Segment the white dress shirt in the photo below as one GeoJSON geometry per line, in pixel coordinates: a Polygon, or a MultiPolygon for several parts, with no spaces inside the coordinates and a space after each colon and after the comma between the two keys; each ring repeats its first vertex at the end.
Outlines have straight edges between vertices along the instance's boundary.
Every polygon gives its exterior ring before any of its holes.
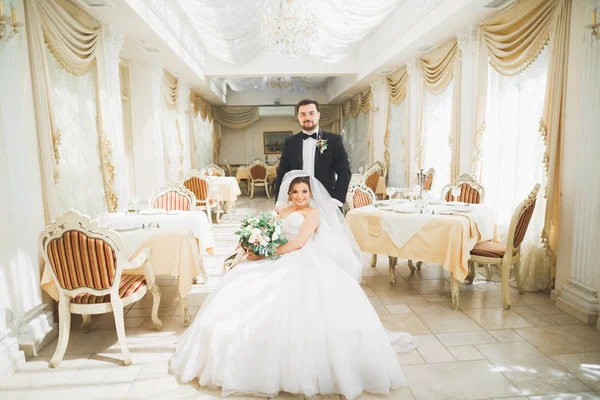
{"type": "MultiPolygon", "coordinates": [[[[303,159],[303,165],[302,169],[307,172],[312,176],[314,176],[314,167],[316,147],[316,140],[311,138],[303,140],[303,147],[302,151],[303,159]]],[[[316,129],[310,132],[303,131],[303,134],[311,134],[316,132],[318,135],[319,129],[318,126],[316,129]]]]}

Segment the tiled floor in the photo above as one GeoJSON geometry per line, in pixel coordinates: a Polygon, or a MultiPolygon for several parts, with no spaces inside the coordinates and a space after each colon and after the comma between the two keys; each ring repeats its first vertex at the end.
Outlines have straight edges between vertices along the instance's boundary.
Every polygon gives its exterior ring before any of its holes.
{"type": "MultiPolygon", "coordinates": [[[[473,285],[462,285],[462,311],[451,310],[449,276],[439,265],[425,265],[413,276],[404,262],[398,266],[398,284],[393,288],[388,285],[386,257],[380,256],[377,268],[370,268],[366,256],[362,286],[387,329],[412,333],[418,337],[418,348],[398,356],[410,386],[391,393],[387,398],[395,399],[583,399],[600,398],[600,332],[555,308],[548,295],[543,293],[528,293],[521,295],[512,289],[513,308],[508,312],[502,309],[498,275],[489,283],[480,274],[473,285]]],[[[67,355],[58,369],[49,369],[48,362],[55,348],[56,341],[47,346],[39,356],[28,360],[24,368],[0,385],[0,399],[59,398],[111,399],[208,399],[221,397],[218,391],[199,387],[197,383],[180,385],[167,371],[167,362],[174,349],[177,337],[186,329],[182,326],[174,279],[165,277],[159,280],[163,294],[160,313],[164,326],[161,332],[156,331],[150,319],[151,296],[147,296],[128,310],[125,317],[129,348],[132,354],[133,366],[121,366],[112,313],[93,317],[91,333],[85,334],[79,329],[80,318],[74,317],[67,355]]],[[[241,196],[231,223],[225,218],[221,225],[215,225],[216,256],[205,258],[210,278],[209,286],[195,285],[188,299],[191,312],[195,314],[210,291],[218,281],[223,258],[235,247],[236,238],[233,234],[242,216],[254,210],[263,210],[273,207],[274,202],[258,195],[253,201],[241,196]]],[[[363,399],[387,397],[363,395],[363,399]]],[[[338,396],[322,396],[332,400],[340,400],[338,396]]],[[[296,398],[283,393],[280,398],[296,398]]]]}

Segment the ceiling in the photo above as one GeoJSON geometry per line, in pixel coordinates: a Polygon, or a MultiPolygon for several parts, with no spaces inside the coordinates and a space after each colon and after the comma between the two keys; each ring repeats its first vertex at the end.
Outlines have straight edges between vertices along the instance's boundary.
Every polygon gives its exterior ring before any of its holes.
{"type": "Polygon", "coordinates": [[[72,0],[99,21],[124,34],[121,58],[133,60],[154,60],[181,79],[185,80],[211,103],[243,105],[294,104],[300,96],[311,96],[323,102],[338,103],[365,89],[375,81],[398,69],[412,58],[426,54],[422,49],[443,43],[471,25],[475,25],[517,2],[517,0],[494,0],[496,7],[485,7],[493,0],[294,0],[314,14],[316,20],[315,37],[309,54],[295,60],[268,51],[260,28],[266,10],[278,7],[280,0],[72,0]],[[287,82],[284,86],[271,85],[274,78],[287,82]]]}

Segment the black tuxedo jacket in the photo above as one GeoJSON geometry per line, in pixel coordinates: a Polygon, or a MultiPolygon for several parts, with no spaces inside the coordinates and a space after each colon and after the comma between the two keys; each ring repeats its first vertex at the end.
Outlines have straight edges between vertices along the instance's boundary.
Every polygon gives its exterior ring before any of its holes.
{"type": "MultiPolygon", "coordinates": [[[[348,156],[343,145],[342,136],[321,130],[318,131],[318,139],[322,139],[327,140],[327,149],[321,154],[318,147],[315,152],[315,162],[314,175],[324,186],[328,191],[331,196],[344,204],[351,176],[348,156]]],[[[299,170],[303,169],[303,139],[304,133],[301,132],[286,138],[283,148],[278,171],[276,185],[276,194],[275,199],[277,199],[284,174],[292,170],[299,170]]]]}

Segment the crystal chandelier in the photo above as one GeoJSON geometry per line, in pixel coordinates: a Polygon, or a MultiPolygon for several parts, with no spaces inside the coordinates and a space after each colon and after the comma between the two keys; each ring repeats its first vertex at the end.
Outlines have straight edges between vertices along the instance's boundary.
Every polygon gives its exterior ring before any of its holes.
{"type": "Polygon", "coordinates": [[[263,80],[266,86],[270,88],[279,89],[288,88],[292,87],[293,81],[292,83],[291,77],[287,76],[283,77],[264,77],[263,80]]]}
{"type": "Polygon", "coordinates": [[[292,0],[282,0],[279,7],[272,13],[269,8],[265,14],[262,25],[262,30],[266,40],[266,44],[269,51],[279,53],[288,58],[294,59],[303,54],[308,54],[315,37],[315,32],[316,22],[314,14],[310,13],[304,6],[292,0]]]}

